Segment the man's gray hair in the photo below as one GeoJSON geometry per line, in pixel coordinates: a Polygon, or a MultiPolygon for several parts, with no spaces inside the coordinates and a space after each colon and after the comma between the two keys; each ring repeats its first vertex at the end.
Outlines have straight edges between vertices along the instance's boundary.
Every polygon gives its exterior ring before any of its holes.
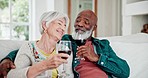
{"type": "Polygon", "coordinates": [[[44,20],[46,22],[46,26],[48,26],[48,24],[52,22],[52,21],[60,18],[64,18],[66,22],[66,31],[68,29],[69,21],[69,19],[67,15],[56,11],[48,11],[50,12],[46,12],[42,14],[40,19],[39,26],[40,33],[43,34],[44,30],[43,31],[42,24],[44,20]]]}

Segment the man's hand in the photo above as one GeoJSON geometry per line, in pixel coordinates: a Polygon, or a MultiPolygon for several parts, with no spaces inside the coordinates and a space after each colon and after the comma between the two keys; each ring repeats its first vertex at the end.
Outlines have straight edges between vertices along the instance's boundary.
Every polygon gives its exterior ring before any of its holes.
{"type": "Polygon", "coordinates": [[[10,69],[14,69],[15,67],[14,63],[9,59],[4,59],[0,64],[0,76],[6,76],[7,74],[10,69]]]}
{"type": "Polygon", "coordinates": [[[78,51],[77,54],[78,57],[82,56],[88,59],[89,61],[96,62],[99,60],[99,56],[96,54],[95,53],[93,49],[90,49],[92,48],[88,45],[84,45],[77,48],[78,51]]]}

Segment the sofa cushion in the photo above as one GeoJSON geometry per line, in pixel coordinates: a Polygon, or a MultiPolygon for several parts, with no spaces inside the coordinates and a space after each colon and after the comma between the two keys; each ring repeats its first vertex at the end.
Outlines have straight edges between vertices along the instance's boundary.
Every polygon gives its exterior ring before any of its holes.
{"type": "Polygon", "coordinates": [[[127,43],[123,42],[125,43],[121,42],[112,42],[111,45],[114,51],[116,52],[118,56],[126,60],[130,67],[130,77],[128,78],[148,78],[148,69],[147,71],[148,67],[148,60],[147,62],[148,57],[148,53],[147,46],[148,48],[148,43],[127,43]]]}
{"type": "Polygon", "coordinates": [[[0,40],[0,60],[6,56],[10,51],[15,50],[20,48],[22,44],[26,42],[27,41],[21,41],[7,40],[0,40]]]}

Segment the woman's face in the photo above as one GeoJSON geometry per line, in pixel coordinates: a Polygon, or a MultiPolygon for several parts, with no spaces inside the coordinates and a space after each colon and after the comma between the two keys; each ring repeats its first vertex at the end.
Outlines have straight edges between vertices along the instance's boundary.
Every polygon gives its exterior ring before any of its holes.
{"type": "Polygon", "coordinates": [[[50,35],[50,37],[53,37],[59,40],[61,39],[65,32],[66,28],[66,22],[64,18],[61,18],[59,19],[54,20],[50,23],[49,23],[47,27],[48,27],[47,30],[48,35],[50,35]]]}

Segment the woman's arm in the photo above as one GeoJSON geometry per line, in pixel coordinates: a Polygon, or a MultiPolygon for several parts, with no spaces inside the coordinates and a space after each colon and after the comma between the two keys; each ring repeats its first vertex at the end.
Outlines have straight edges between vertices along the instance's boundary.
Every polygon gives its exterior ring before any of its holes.
{"type": "Polygon", "coordinates": [[[31,64],[31,63],[33,59],[30,57],[32,56],[31,51],[29,48],[29,47],[28,43],[25,43],[25,45],[24,43],[20,49],[17,54],[14,62],[16,67],[15,69],[11,69],[7,76],[9,77],[7,78],[27,78],[26,75],[28,69],[31,64]]]}
{"type": "Polygon", "coordinates": [[[32,52],[28,44],[26,44],[22,46],[19,51],[16,57],[15,61],[16,69],[12,69],[8,74],[8,78],[33,78],[39,76],[39,75],[47,70],[51,69],[56,68],[60,65],[65,62],[65,63],[68,62],[64,59],[61,59],[61,57],[69,57],[68,54],[60,54],[54,55],[49,58],[46,60],[39,62],[35,62],[35,60],[32,52]]]}

